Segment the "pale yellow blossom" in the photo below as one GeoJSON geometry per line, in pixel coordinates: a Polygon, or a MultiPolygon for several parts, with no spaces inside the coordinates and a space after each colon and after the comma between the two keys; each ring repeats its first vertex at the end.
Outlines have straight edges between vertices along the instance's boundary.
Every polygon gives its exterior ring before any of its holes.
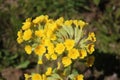
{"type": "Polygon", "coordinates": [[[33,74],[32,76],[32,80],[42,80],[42,76],[41,75],[36,73],[37,74],[33,74]]]}
{"type": "Polygon", "coordinates": [[[77,59],[79,57],[79,53],[77,49],[74,48],[68,51],[68,57],[72,59],[77,59]]]}
{"type": "Polygon", "coordinates": [[[62,62],[64,66],[65,67],[69,66],[72,62],[72,60],[68,57],[63,57],[62,60],[62,62]]]}
{"type": "Polygon", "coordinates": [[[65,48],[64,44],[62,43],[58,43],[55,48],[55,52],[58,54],[62,54],[64,52],[65,48]]]}
{"type": "Polygon", "coordinates": [[[80,58],[82,59],[86,57],[87,55],[87,53],[85,49],[80,49],[79,52],[80,58]]]}
{"type": "Polygon", "coordinates": [[[52,68],[50,67],[48,67],[46,73],[45,73],[47,76],[52,74],[52,68]]]}
{"type": "Polygon", "coordinates": [[[67,50],[69,50],[73,48],[75,44],[75,41],[71,39],[66,39],[64,43],[65,46],[67,50]]]}
{"type": "Polygon", "coordinates": [[[38,45],[35,49],[34,51],[36,55],[43,55],[46,51],[46,49],[44,45],[38,45]]]}
{"type": "Polygon", "coordinates": [[[31,54],[32,50],[32,47],[30,45],[26,45],[25,48],[25,50],[27,54],[31,54]]]}
{"type": "Polygon", "coordinates": [[[30,29],[29,29],[25,30],[25,32],[23,34],[23,40],[27,41],[28,40],[32,38],[32,30],[30,29]]]}

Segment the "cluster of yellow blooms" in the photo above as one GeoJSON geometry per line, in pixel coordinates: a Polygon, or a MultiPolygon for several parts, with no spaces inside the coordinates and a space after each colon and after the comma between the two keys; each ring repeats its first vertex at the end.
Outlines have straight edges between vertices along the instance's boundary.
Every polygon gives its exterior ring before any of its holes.
{"type": "MultiPolygon", "coordinates": [[[[22,28],[18,31],[17,37],[18,35],[17,41],[19,44],[24,43],[25,45],[25,50],[27,54],[31,54],[33,51],[38,57],[38,64],[43,64],[43,56],[45,56],[48,61],[51,60],[59,60],[58,64],[59,68],[62,64],[64,66],[62,67],[67,67],[71,65],[74,60],[80,60],[85,58],[89,55],[93,53],[94,49],[94,43],[96,40],[94,32],[92,32],[87,35],[85,34],[84,29],[83,31],[84,26],[88,24],[81,20],[64,20],[63,16],[56,20],[50,19],[49,19],[47,15],[41,15],[32,20],[31,18],[26,19],[25,23],[24,21],[22,28]]],[[[46,73],[41,75],[39,74],[35,74],[31,75],[25,74],[26,80],[29,78],[30,78],[33,80],[49,80],[47,77],[47,76],[52,74],[52,68],[48,68],[47,72],[46,73]]],[[[76,76],[75,80],[83,80],[83,75],[79,74],[81,75],[76,76]]],[[[88,63],[90,67],[92,64],[91,60],[90,62],[89,60],[88,63]]]]}

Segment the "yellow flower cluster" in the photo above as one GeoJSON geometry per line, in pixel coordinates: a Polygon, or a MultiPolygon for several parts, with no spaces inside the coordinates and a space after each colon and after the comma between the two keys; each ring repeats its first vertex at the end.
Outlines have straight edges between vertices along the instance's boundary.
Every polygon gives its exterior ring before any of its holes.
{"type": "MultiPolygon", "coordinates": [[[[26,19],[25,23],[24,21],[22,28],[18,31],[17,37],[18,35],[17,41],[19,44],[24,43],[25,45],[25,50],[27,54],[31,54],[33,52],[39,57],[38,60],[38,64],[43,64],[43,55],[48,61],[51,60],[58,60],[59,58],[59,69],[62,64],[65,67],[67,67],[71,65],[74,60],[79,59],[77,60],[84,59],[89,55],[93,53],[94,49],[94,42],[96,41],[95,34],[94,32],[89,33],[88,36],[85,34],[83,29],[88,23],[85,22],[81,20],[64,20],[63,16],[56,20],[50,19],[49,18],[47,15],[41,15],[32,20],[31,18],[26,19]]],[[[45,80],[41,78],[43,78],[43,75],[34,74],[33,76],[32,74],[32,80],[34,80],[38,78],[38,80],[45,80]]],[[[49,68],[45,75],[50,75],[51,73],[50,71],[53,69],[49,68]]],[[[81,75],[76,78],[78,80],[82,80],[81,75]],[[80,77],[81,79],[79,79],[80,77]]],[[[25,76],[27,76],[26,74],[25,76]]]]}
{"type": "Polygon", "coordinates": [[[43,74],[41,75],[37,73],[31,75],[25,74],[24,73],[25,79],[26,80],[47,80],[47,79],[46,75],[43,74]]]}
{"type": "Polygon", "coordinates": [[[49,77],[52,73],[52,68],[50,67],[48,67],[46,72],[44,73],[46,74],[41,74],[35,73],[31,75],[27,74],[24,74],[25,78],[25,80],[31,80],[29,79],[34,80],[48,80],[47,77],[48,75],[49,77]]]}

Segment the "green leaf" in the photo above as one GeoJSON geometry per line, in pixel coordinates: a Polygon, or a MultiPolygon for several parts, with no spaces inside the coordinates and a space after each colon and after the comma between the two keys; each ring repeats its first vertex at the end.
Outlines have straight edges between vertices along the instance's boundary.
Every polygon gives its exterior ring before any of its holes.
{"type": "Polygon", "coordinates": [[[73,69],[72,73],[75,75],[79,74],[77,73],[79,72],[75,69],[73,69]]]}
{"type": "Polygon", "coordinates": [[[12,60],[18,57],[18,56],[17,52],[16,54],[10,57],[10,60],[12,60]]]}
{"type": "Polygon", "coordinates": [[[67,37],[68,37],[68,36],[67,32],[63,29],[60,29],[59,31],[62,36],[67,37]]]}
{"type": "MultiPolygon", "coordinates": [[[[68,33],[70,38],[72,38],[74,33],[73,27],[71,25],[70,27],[66,27],[68,33]]],[[[64,29],[65,29],[65,28],[64,27],[64,29]]]]}
{"type": "Polygon", "coordinates": [[[82,29],[75,28],[75,42],[78,42],[82,36],[82,29]]]}
{"type": "Polygon", "coordinates": [[[52,77],[48,77],[47,80],[56,80],[52,77]]]}
{"type": "MultiPolygon", "coordinates": [[[[68,34],[72,33],[69,31],[71,31],[69,27],[65,26],[63,26],[63,28],[68,34]]],[[[72,30],[72,32],[73,32],[73,31],[72,30]]],[[[70,36],[70,35],[69,34],[69,36],[70,36]]]]}
{"type": "Polygon", "coordinates": [[[30,63],[30,61],[26,60],[26,61],[19,64],[16,68],[27,68],[27,67],[30,63]]]}
{"type": "Polygon", "coordinates": [[[70,26],[69,28],[68,26],[68,31],[71,36],[72,36],[74,32],[72,26],[70,26]]]}
{"type": "Polygon", "coordinates": [[[77,70],[73,69],[75,70],[72,70],[72,75],[71,73],[68,77],[73,80],[74,79],[77,74],[78,76],[78,74],[77,70]]]}
{"type": "Polygon", "coordinates": [[[58,74],[54,74],[51,76],[57,79],[61,79],[61,78],[58,74]]]}
{"type": "Polygon", "coordinates": [[[61,80],[62,79],[59,75],[55,73],[56,74],[52,74],[51,77],[46,78],[49,80],[59,80],[60,79],[61,80]]]}
{"type": "Polygon", "coordinates": [[[69,75],[71,71],[71,66],[69,66],[65,68],[64,71],[66,75],[69,75]]]}
{"type": "Polygon", "coordinates": [[[75,75],[74,74],[70,74],[68,77],[72,80],[74,79],[75,75]]]}

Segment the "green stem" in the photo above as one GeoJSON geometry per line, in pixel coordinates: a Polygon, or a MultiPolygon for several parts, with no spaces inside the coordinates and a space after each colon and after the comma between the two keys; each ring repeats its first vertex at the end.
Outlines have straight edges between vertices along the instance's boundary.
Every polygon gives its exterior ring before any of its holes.
{"type": "Polygon", "coordinates": [[[39,73],[40,67],[40,65],[38,63],[36,66],[36,72],[39,73]]]}

